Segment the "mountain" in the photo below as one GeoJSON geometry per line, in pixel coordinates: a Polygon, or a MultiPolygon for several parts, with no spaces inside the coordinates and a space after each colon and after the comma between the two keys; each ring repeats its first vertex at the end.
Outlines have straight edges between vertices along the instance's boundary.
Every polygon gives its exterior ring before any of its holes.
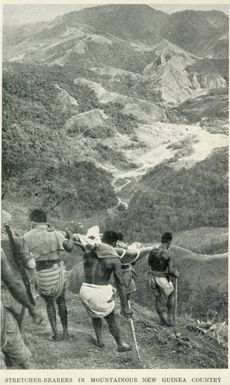
{"type": "MultiPolygon", "coordinates": [[[[207,69],[199,56],[192,54],[190,37],[198,34],[199,38],[194,41],[202,41],[205,46],[211,47],[207,39],[223,30],[227,34],[226,28],[228,21],[227,16],[221,13],[209,12],[205,13],[183,12],[174,14],[170,16],[146,6],[138,5],[112,5],[88,8],[62,16],[47,24],[41,24],[40,29],[37,24],[33,26],[23,27],[14,32],[18,39],[8,39],[12,43],[4,45],[4,60],[12,62],[31,63],[63,67],[76,74],[80,71],[87,72],[87,80],[103,81],[106,89],[108,85],[108,75],[103,71],[106,67],[112,74],[109,80],[111,88],[119,93],[134,97],[146,99],[150,102],[163,102],[174,105],[181,103],[199,90],[203,90],[226,87],[228,64],[226,60],[221,62],[209,55],[209,64],[207,69]],[[192,20],[197,13],[198,19],[191,23],[187,20],[191,16],[192,20]],[[183,32],[185,27],[190,29],[188,35],[183,32]],[[31,36],[27,33],[31,27],[31,36]],[[151,41],[147,40],[150,35],[151,41]]],[[[7,41],[7,29],[5,35],[7,41]]]]}
{"type": "Polygon", "coordinates": [[[171,15],[171,30],[167,32],[169,40],[196,55],[201,57],[218,58],[228,57],[228,16],[219,11],[200,11],[186,10],[188,11],[177,12],[171,15]]]}
{"type": "MultiPolygon", "coordinates": [[[[105,215],[104,227],[113,222],[114,216],[121,216],[117,223],[123,226],[124,214],[128,214],[129,230],[125,225],[126,236],[136,236],[133,216],[140,208],[143,190],[139,187],[146,184],[143,177],[147,171],[161,165],[167,174],[172,172],[175,178],[182,178],[182,183],[186,183],[186,173],[208,157],[206,168],[201,170],[204,174],[213,160],[209,157],[214,150],[227,145],[228,109],[228,59],[215,58],[214,53],[217,42],[224,41],[227,31],[228,17],[220,12],[209,12],[187,11],[169,15],[144,5],[107,5],[84,9],[61,16],[49,22],[27,25],[10,31],[4,28],[3,109],[3,198],[18,192],[22,201],[36,197],[35,201],[53,208],[54,213],[60,216],[67,213],[88,225],[90,209],[94,219],[98,211],[98,221],[105,215]],[[97,186],[96,199],[92,201],[92,183],[89,179],[94,172],[95,180],[103,179],[102,189],[97,186]],[[81,182],[74,180],[86,168],[86,178],[80,176],[81,182]],[[70,183],[66,180],[64,173],[70,167],[70,183]],[[84,194],[90,198],[85,202],[84,194]],[[67,208],[71,204],[71,214],[67,208]],[[168,164],[172,171],[167,170],[168,164]]],[[[216,224],[215,214],[210,215],[209,221],[199,219],[198,226],[216,224]]],[[[154,187],[150,182],[144,201],[151,206],[151,192],[154,187]]],[[[222,223],[217,221],[219,225],[225,225],[225,215],[222,223]]]]}
{"type": "Polygon", "coordinates": [[[201,11],[188,11],[178,12],[171,15],[156,10],[146,5],[111,5],[109,6],[103,6],[84,9],[79,12],[73,12],[64,16],[63,20],[71,25],[75,25],[76,21],[82,23],[92,26],[97,29],[100,33],[107,33],[117,36],[122,39],[140,42],[151,46],[159,42],[164,38],[199,56],[218,57],[228,57],[228,52],[227,48],[228,40],[228,16],[221,12],[217,11],[199,12],[201,11]],[[222,48],[220,47],[222,39],[222,48]]]}
{"type": "Polygon", "coordinates": [[[69,25],[74,26],[76,22],[89,25],[96,29],[100,34],[104,34],[104,33],[113,35],[125,40],[142,42],[150,45],[154,44],[161,40],[161,36],[165,33],[170,17],[168,14],[156,10],[146,5],[131,4],[127,5],[117,4],[119,5],[108,5],[83,9],[78,12],[73,12],[63,16],[63,21],[69,25]]]}
{"type": "MultiPolygon", "coordinates": [[[[228,16],[221,12],[215,11],[204,12],[194,11],[186,11],[180,12],[170,15],[156,10],[146,5],[129,5],[109,5],[86,8],[80,11],[75,11],[57,18],[48,23],[36,23],[29,25],[23,26],[12,31],[4,26],[4,51],[9,50],[10,45],[16,48],[19,43],[22,50],[28,49],[34,43],[38,47],[44,50],[48,41],[53,42],[58,39],[60,43],[51,45],[53,51],[50,60],[56,58],[57,54],[57,49],[61,49],[62,45],[68,51],[69,47],[73,46],[74,41],[75,52],[79,54],[84,54],[88,47],[93,48],[88,44],[93,41],[101,46],[111,47],[116,37],[116,44],[126,45],[126,49],[129,49],[129,43],[136,51],[139,50],[145,55],[153,46],[159,43],[162,39],[166,39],[186,50],[200,57],[219,58],[228,58],[228,53],[227,49],[228,41],[228,16]]],[[[31,53],[36,61],[36,51],[34,56],[31,48],[31,53]]],[[[7,53],[7,56],[13,56],[13,51],[11,54],[7,53]]],[[[40,59],[44,60],[41,52],[40,59]]]]}
{"type": "Polygon", "coordinates": [[[90,26],[78,23],[74,26],[68,24],[61,21],[53,26],[53,23],[45,28],[40,32],[31,35],[21,39],[18,43],[5,46],[3,56],[5,61],[22,62],[63,66],[67,66],[75,70],[76,66],[85,68],[100,63],[106,65],[114,65],[123,69],[132,70],[137,72],[142,70],[147,64],[151,53],[147,52],[141,53],[128,42],[107,34],[99,34],[97,30],[90,26]]]}

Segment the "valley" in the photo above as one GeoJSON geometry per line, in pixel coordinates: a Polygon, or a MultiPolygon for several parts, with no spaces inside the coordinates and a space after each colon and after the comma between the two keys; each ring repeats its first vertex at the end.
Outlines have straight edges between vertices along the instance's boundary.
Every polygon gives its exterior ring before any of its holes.
{"type": "MultiPolygon", "coordinates": [[[[118,134],[112,140],[108,139],[104,142],[109,146],[113,145],[114,148],[124,153],[128,162],[130,161],[132,166],[130,169],[121,170],[114,163],[106,166],[100,165],[113,175],[112,186],[115,187],[115,192],[120,201],[122,197],[122,190],[131,183],[135,183],[145,174],[147,170],[153,168],[163,162],[170,162],[170,167],[177,170],[183,167],[190,168],[196,163],[208,157],[214,149],[220,148],[228,145],[228,137],[224,134],[212,134],[198,125],[178,125],[167,123],[161,123],[157,122],[153,124],[139,125],[136,131],[136,135],[142,146],[130,149],[127,144],[128,138],[118,134]],[[135,163],[135,169],[133,166],[135,163]]],[[[127,209],[127,199],[125,205],[127,209]]]]}
{"type": "Polygon", "coordinates": [[[3,107],[3,193],[6,203],[13,200],[17,191],[17,201],[22,203],[26,197],[32,205],[35,192],[36,202],[51,208],[53,218],[71,213],[71,222],[78,216],[80,222],[85,218],[104,212],[105,225],[115,226],[118,209],[128,211],[143,183],[146,174],[151,173],[157,166],[170,167],[175,177],[181,169],[193,169],[196,165],[228,145],[228,57],[224,48],[228,38],[227,32],[228,18],[225,14],[216,11],[204,13],[187,11],[170,15],[145,6],[118,6],[93,7],[70,13],[46,23],[17,27],[13,31],[4,26],[3,107]],[[86,209],[83,196],[92,184],[88,178],[92,170],[106,180],[102,189],[97,184],[96,193],[100,202],[100,210],[96,202],[88,200],[90,209],[86,209]],[[88,175],[81,176],[80,185],[74,180],[75,168],[89,169],[88,175]],[[26,160],[20,164],[11,149],[15,148],[26,160]],[[65,184],[65,170],[69,169],[71,183],[65,184]],[[66,189],[57,188],[58,175],[61,182],[66,189]],[[183,28],[186,32],[184,42],[180,41],[183,28]],[[126,27],[117,21],[127,19],[126,27]],[[30,177],[25,180],[23,167],[30,177]],[[21,138],[25,135],[27,139],[22,143],[21,138]],[[192,17],[193,23],[185,24],[192,17]],[[132,21],[136,20],[135,31],[132,21]]]}

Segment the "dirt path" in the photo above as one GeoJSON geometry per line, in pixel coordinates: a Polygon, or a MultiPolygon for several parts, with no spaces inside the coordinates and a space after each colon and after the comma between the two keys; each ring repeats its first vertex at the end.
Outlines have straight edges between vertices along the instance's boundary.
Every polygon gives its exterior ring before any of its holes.
{"type": "MultiPolygon", "coordinates": [[[[111,369],[116,368],[126,369],[131,368],[139,368],[136,356],[135,351],[121,354],[116,351],[116,344],[110,335],[106,324],[103,325],[103,333],[106,346],[102,349],[96,347],[93,343],[94,336],[90,320],[85,311],[78,297],[68,292],[68,296],[67,303],[69,315],[69,326],[71,337],[69,340],[56,342],[49,340],[51,333],[46,316],[43,302],[39,297],[38,302],[45,317],[45,326],[34,326],[27,315],[24,331],[25,339],[33,354],[36,368],[58,369],[103,368],[111,369]]],[[[179,320],[179,330],[189,341],[180,344],[176,341],[172,328],[164,328],[160,326],[157,319],[153,313],[142,307],[133,303],[134,315],[134,320],[138,342],[142,359],[142,368],[221,368],[227,366],[227,351],[223,348],[215,341],[206,337],[197,335],[188,331],[183,321],[179,320]]],[[[126,341],[132,341],[131,329],[129,321],[119,316],[119,323],[121,327],[122,333],[126,341]]],[[[119,313],[119,305],[117,305],[117,313],[119,313]]]]}

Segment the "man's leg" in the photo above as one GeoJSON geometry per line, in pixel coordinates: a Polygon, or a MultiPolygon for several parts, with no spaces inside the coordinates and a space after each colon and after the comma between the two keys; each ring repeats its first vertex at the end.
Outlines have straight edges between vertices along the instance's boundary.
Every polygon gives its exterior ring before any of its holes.
{"type": "Polygon", "coordinates": [[[97,346],[101,347],[105,346],[104,345],[102,338],[102,322],[101,318],[92,318],[92,321],[94,329],[96,336],[96,340],[95,342],[97,346]]]}
{"type": "Polygon", "coordinates": [[[56,311],[54,303],[54,301],[47,298],[44,298],[45,300],[47,312],[48,317],[53,334],[53,339],[56,340],[58,339],[57,323],[56,318],[56,311]]]}
{"type": "Polygon", "coordinates": [[[156,311],[160,319],[161,324],[163,325],[167,325],[167,322],[163,314],[163,313],[162,296],[160,292],[155,294],[156,307],[156,311]]]}
{"type": "Polygon", "coordinates": [[[132,349],[131,345],[125,343],[121,340],[119,328],[117,324],[114,309],[109,315],[105,317],[106,322],[107,321],[111,335],[113,336],[118,346],[118,351],[121,352],[128,351],[132,349]]]}
{"type": "Polygon", "coordinates": [[[6,369],[5,361],[5,357],[3,352],[1,350],[0,353],[0,369],[6,369]]]}
{"type": "Polygon", "coordinates": [[[63,330],[63,338],[68,338],[68,324],[67,309],[65,297],[65,288],[64,288],[60,296],[56,300],[58,308],[58,312],[61,322],[63,330]]]}
{"type": "Polygon", "coordinates": [[[168,319],[167,322],[169,326],[173,326],[173,311],[175,304],[175,298],[174,291],[168,296],[167,303],[167,315],[168,319]]]}
{"type": "Polygon", "coordinates": [[[28,348],[25,344],[20,333],[17,322],[12,313],[8,310],[6,310],[6,328],[7,342],[5,346],[4,346],[2,350],[5,356],[6,366],[11,366],[24,369],[29,369],[33,368],[33,364],[31,360],[31,353],[28,348]]]}

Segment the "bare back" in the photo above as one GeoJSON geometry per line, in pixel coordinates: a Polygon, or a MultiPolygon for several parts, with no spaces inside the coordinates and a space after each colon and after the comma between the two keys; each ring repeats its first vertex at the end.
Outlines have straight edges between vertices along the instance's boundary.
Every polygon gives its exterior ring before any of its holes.
{"type": "Polygon", "coordinates": [[[100,259],[92,252],[86,252],[84,255],[84,264],[85,282],[90,284],[105,285],[109,284],[110,278],[113,271],[121,265],[119,257],[111,257],[100,259]]]}

